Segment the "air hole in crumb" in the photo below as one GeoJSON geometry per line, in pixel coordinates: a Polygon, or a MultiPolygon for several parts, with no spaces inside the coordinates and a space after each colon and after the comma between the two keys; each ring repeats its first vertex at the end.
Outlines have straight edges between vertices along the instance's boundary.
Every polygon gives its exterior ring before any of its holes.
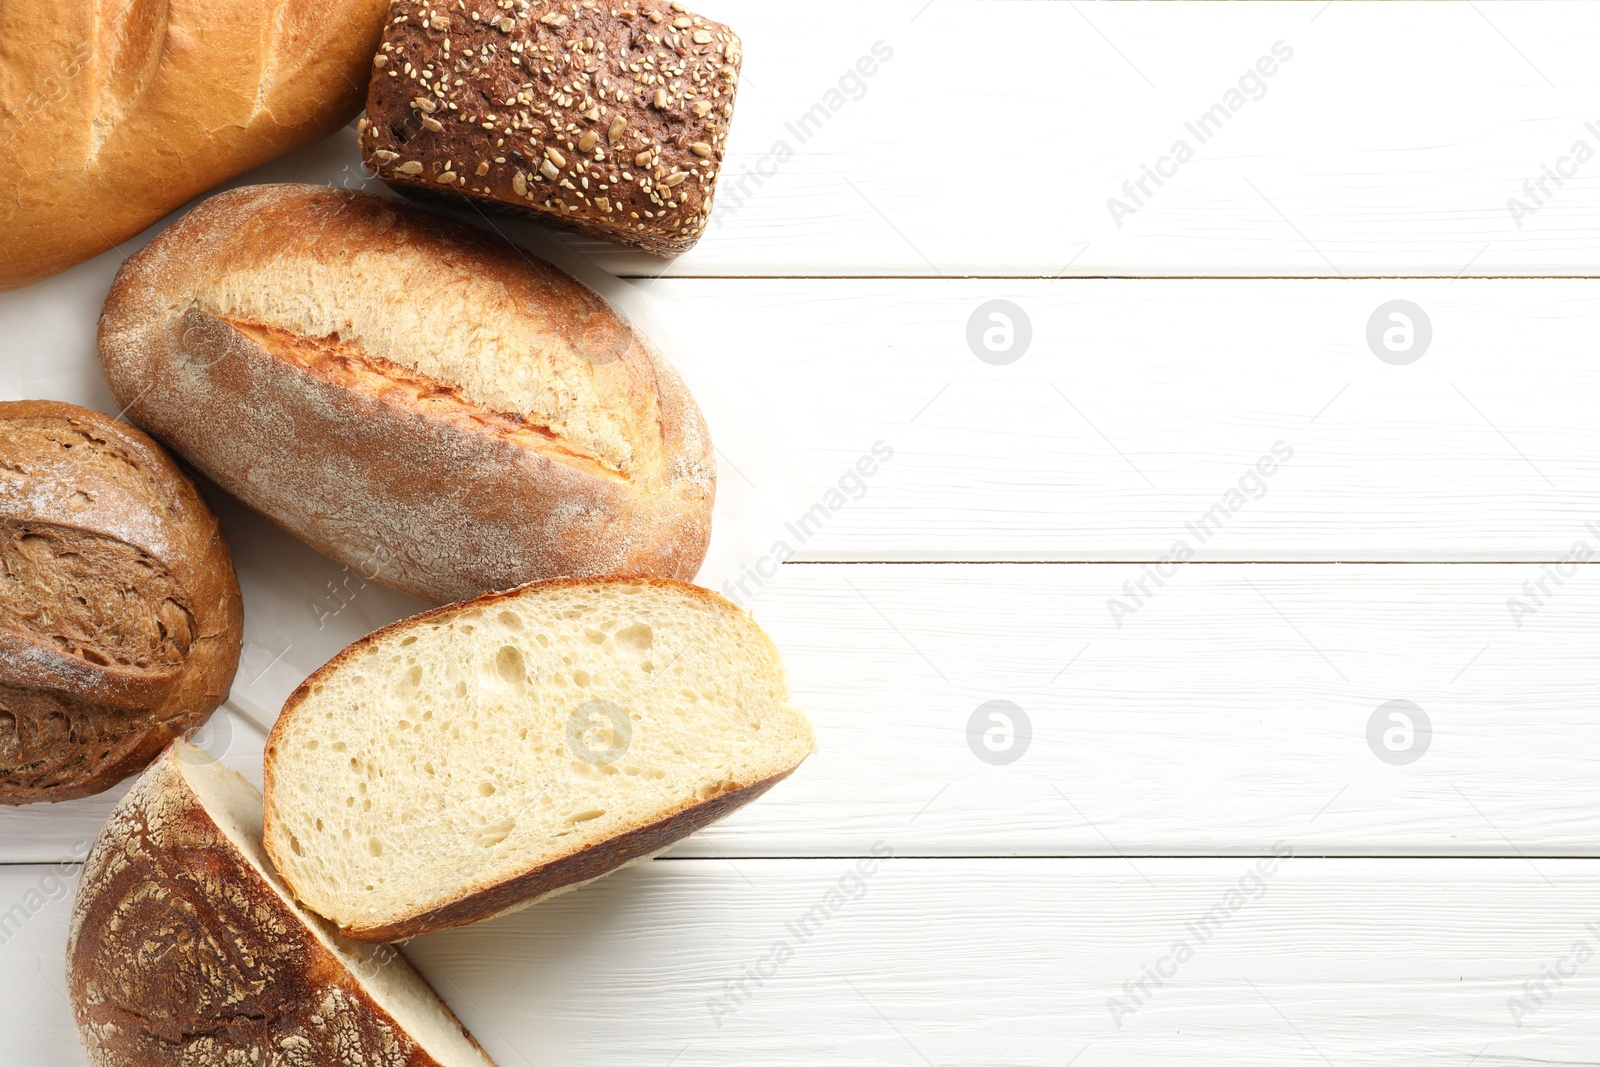
{"type": "Polygon", "coordinates": [[[589,821],[601,817],[606,814],[605,809],[588,809],[568,816],[567,822],[573,824],[589,821]]]}
{"type": "Polygon", "coordinates": [[[600,631],[589,629],[585,629],[585,636],[592,644],[603,644],[606,639],[606,634],[600,631]]]}
{"type": "Polygon", "coordinates": [[[521,617],[510,611],[504,611],[499,614],[498,619],[502,626],[510,630],[517,631],[522,630],[523,624],[521,617]]]}
{"type": "Polygon", "coordinates": [[[383,851],[383,846],[381,841],[377,837],[369,838],[368,846],[368,850],[372,856],[377,857],[382,855],[383,851]]]}
{"type": "Polygon", "coordinates": [[[485,797],[492,796],[496,791],[495,786],[489,782],[482,782],[479,787],[479,794],[485,797]]]}
{"type": "Polygon", "coordinates": [[[512,645],[505,645],[500,648],[495,658],[495,667],[501,679],[510,684],[522,684],[526,677],[526,669],[521,651],[512,645]]]}
{"type": "Polygon", "coordinates": [[[625,650],[636,653],[642,653],[651,648],[653,641],[653,630],[646,624],[637,624],[625,628],[617,632],[615,638],[617,645],[625,650]]]}
{"type": "Polygon", "coordinates": [[[574,684],[580,687],[587,687],[591,680],[590,675],[585,671],[579,670],[574,672],[572,677],[574,684]]]}
{"type": "Polygon", "coordinates": [[[480,848],[489,848],[499,844],[507,838],[515,827],[517,819],[513,816],[488,825],[479,831],[477,842],[480,848]]]}

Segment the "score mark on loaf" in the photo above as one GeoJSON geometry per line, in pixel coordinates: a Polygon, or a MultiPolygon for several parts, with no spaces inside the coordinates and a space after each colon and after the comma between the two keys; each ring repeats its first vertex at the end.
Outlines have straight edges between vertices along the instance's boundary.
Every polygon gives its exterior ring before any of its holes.
{"type": "Polygon", "coordinates": [[[105,379],[131,419],[172,446],[226,490],[319,550],[403,592],[441,603],[553,576],[694,576],[706,552],[714,492],[714,459],[703,416],[676,371],[620,314],[577,281],[509,244],[423,210],[364,194],[305,184],[240,188],[211,198],[123,264],[101,314],[99,348],[105,379]]]}

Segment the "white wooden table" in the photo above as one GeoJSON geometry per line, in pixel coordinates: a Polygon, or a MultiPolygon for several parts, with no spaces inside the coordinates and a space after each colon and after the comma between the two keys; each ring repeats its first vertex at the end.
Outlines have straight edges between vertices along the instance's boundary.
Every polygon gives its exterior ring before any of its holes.
{"type": "MultiPolygon", "coordinates": [[[[713,363],[754,381],[789,418],[784,445],[821,502],[842,483],[845,503],[809,526],[793,560],[744,590],[786,654],[798,699],[815,718],[821,749],[787,785],[657,862],[505,920],[417,940],[407,950],[501,1064],[976,1064],[1502,1065],[1600,1063],[1600,586],[1582,562],[1600,548],[1600,145],[1600,5],[1582,2],[1145,4],[704,0],[746,37],[747,69],[714,228],[696,250],[669,265],[581,241],[572,246],[649,289],[713,363]],[[878,442],[893,453],[869,479],[848,473],[878,442]]],[[[8,1066],[80,1063],[60,975],[72,877],[113,796],[0,818],[0,1028],[8,1066]]],[[[66,312],[74,293],[110,282],[117,253],[0,301],[7,396],[28,396],[35,375],[78,374],[84,398],[109,407],[93,363],[93,322],[66,312]]],[[[261,169],[249,181],[355,172],[347,136],[261,169]]],[[[236,715],[229,761],[251,761],[260,732],[236,715]]],[[[249,646],[244,671],[273,681],[269,648],[249,646]]],[[[394,608],[375,592],[351,614],[394,608]]]]}

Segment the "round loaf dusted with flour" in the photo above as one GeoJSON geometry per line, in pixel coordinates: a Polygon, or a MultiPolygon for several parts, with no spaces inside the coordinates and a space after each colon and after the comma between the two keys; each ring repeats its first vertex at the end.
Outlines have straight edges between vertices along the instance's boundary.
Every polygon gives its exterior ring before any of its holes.
{"type": "Polygon", "coordinates": [[[243,501],[365,577],[434,602],[448,602],[553,576],[694,576],[707,549],[715,467],[703,417],[675,370],[604,300],[568,276],[501,240],[397,201],[319,186],[275,185],[235,189],[205,202],[123,265],[105,305],[100,326],[100,355],[106,380],[131,417],[243,501]]]}
{"type": "Polygon", "coordinates": [[[155,762],[119,803],[87,856],[67,936],[67,984],[81,1039],[92,1067],[495,1067],[460,1023],[398,951],[347,942],[296,904],[261,850],[261,797],[242,777],[178,741],[155,762]]]}
{"type": "Polygon", "coordinates": [[[190,480],[154,442],[134,428],[97,412],[59,402],[0,402],[0,804],[72,799],[103,791],[148,764],[173,738],[189,735],[225,698],[238,665],[243,610],[236,577],[216,520],[190,480]]]}

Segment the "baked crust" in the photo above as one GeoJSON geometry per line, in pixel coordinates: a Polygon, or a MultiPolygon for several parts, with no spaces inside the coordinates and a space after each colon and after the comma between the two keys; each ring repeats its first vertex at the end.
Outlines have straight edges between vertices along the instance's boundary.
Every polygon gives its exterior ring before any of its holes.
{"type": "MultiPolygon", "coordinates": [[[[215,1067],[244,1063],[281,1064],[285,1067],[439,1067],[438,1061],[374,1000],[345,961],[331,951],[234,844],[184,779],[178,760],[204,758],[198,751],[175,744],[147,771],[118,805],[87,857],[69,929],[66,979],[78,1028],[91,1063],[101,1067],[215,1067]]],[[[363,955],[361,965],[414,973],[408,961],[397,953],[363,955]]],[[[460,1023],[441,1002],[437,1009],[459,1028],[460,1023]]]]}
{"type": "MultiPolygon", "coordinates": [[[[340,928],[340,934],[353,940],[376,943],[401,941],[429,932],[472,924],[528,907],[553,894],[574,889],[587,882],[649,858],[756,799],[794,772],[797,767],[696,803],[687,804],[662,819],[632,829],[604,841],[496,881],[466,886],[447,902],[396,922],[340,928]]],[[[499,592],[486,593],[466,603],[446,605],[382,627],[348,646],[306,679],[288,697],[264,748],[264,839],[267,852],[278,871],[293,870],[283,862],[279,839],[284,837],[273,804],[277,773],[276,756],[280,725],[290,720],[307,696],[332,673],[357,660],[369,647],[391,634],[427,624],[435,620],[486,607],[529,590],[605,585],[605,579],[557,578],[499,592]]],[[[645,579],[641,584],[671,587],[714,607],[743,614],[743,610],[712,591],[673,579],[645,579]]],[[[765,632],[754,626],[752,631],[776,651],[765,632]]]]}
{"type": "Polygon", "coordinates": [[[0,198],[0,292],[29,284],[115,247],[193,197],[251,167],[333,133],[359,113],[387,5],[380,0],[6,0],[0,17],[0,145],[8,162],[7,195],[0,198]]]}
{"type": "Polygon", "coordinates": [[[241,188],[210,199],[123,265],[102,312],[99,348],[106,381],[134,419],[259,513],[368,578],[439,604],[556,575],[694,576],[706,552],[714,490],[714,459],[701,413],[674,369],[609,305],[568,276],[501,241],[405,203],[320,186],[284,185],[241,188]],[[418,369],[445,350],[479,374],[471,384],[418,369]]]}
{"type": "Polygon", "coordinates": [[[190,735],[225,698],[237,667],[242,638],[242,604],[232,562],[215,518],[189,478],[154,442],[134,428],[97,412],[59,402],[0,402],[0,804],[72,799],[100,792],[147,765],[173,738],[190,735]]]}
{"type": "Polygon", "coordinates": [[[661,256],[679,255],[694,245],[705,230],[725,152],[742,58],[742,44],[731,28],[688,12],[682,3],[657,0],[544,0],[471,12],[425,0],[394,0],[370,84],[360,143],[368,167],[392,186],[409,193],[462,195],[506,213],[534,218],[661,256]]]}

